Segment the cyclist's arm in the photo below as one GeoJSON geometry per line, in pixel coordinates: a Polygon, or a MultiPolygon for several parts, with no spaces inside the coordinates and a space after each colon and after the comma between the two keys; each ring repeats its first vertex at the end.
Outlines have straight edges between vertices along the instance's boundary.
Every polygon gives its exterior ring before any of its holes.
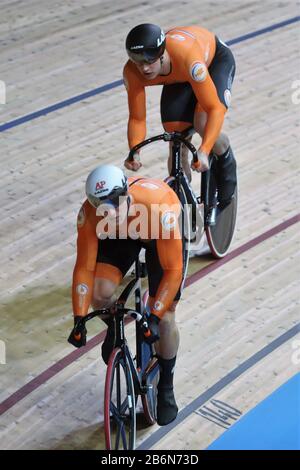
{"type": "Polygon", "coordinates": [[[226,111],[226,108],[219,99],[216,88],[204,63],[204,61],[200,61],[192,57],[188,60],[187,65],[189,68],[189,81],[196,96],[198,102],[196,107],[196,111],[203,111],[207,113],[207,120],[200,150],[208,154],[211,150],[217,139],[221,131],[226,111]],[[192,74],[193,67],[197,67],[199,63],[203,66],[202,71],[199,65],[200,71],[196,81],[192,74]]]}
{"type": "Polygon", "coordinates": [[[91,221],[86,213],[88,208],[84,204],[80,210],[77,221],[78,238],[77,239],[77,258],[73,273],[72,294],[73,312],[74,316],[84,316],[87,314],[92,298],[94,279],[94,273],[96,264],[98,245],[98,240],[94,225],[91,221]]]}
{"type": "Polygon", "coordinates": [[[127,133],[128,137],[128,144],[130,149],[145,139],[146,135],[146,103],[145,90],[143,86],[136,78],[133,73],[129,69],[128,64],[124,69],[124,83],[127,91],[128,99],[129,116],[127,133]]]}
{"type": "Polygon", "coordinates": [[[163,271],[163,275],[157,291],[151,313],[161,318],[171,305],[180,287],[182,281],[183,271],[182,242],[180,235],[179,227],[177,221],[175,228],[170,233],[170,239],[161,239],[157,240],[157,248],[159,260],[163,271]]]}

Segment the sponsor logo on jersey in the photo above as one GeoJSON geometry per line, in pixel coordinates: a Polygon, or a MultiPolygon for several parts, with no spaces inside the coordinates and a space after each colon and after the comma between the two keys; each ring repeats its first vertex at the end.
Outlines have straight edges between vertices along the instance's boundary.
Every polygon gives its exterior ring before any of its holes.
{"type": "Polygon", "coordinates": [[[205,80],[207,75],[207,70],[206,65],[200,62],[195,62],[197,63],[193,63],[190,68],[190,74],[194,81],[201,82],[205,80]]]}
{"type": "Polygon", "coordinates": [[[229,89],[226,89],[224,92],[224,100],[226,104],[226,105],[229,109],[231,102],[231,93],[229,89]]]}
{"type": "Polygon", "coordinates": [[[159,301],[156,301],[154,305],[154,309],[157,311],[158,311],[162,310],[163,306],[163,303],[159,301]]]}
{"type": "Polygon", "coordinates": [[[85,296],[88,292],[88,290],[89,290],[87,285],[85,284],[78,284],[76,288],[76,292],[81,296],[85,296]]]}

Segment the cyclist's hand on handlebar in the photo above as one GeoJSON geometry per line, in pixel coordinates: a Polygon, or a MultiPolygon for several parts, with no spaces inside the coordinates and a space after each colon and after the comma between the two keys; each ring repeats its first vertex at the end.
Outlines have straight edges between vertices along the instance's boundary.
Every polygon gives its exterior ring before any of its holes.
{"type": "Polygon", "coordinates": [[[127,170],[135,171],[139,170],[139,169],[142,165],[142,163],[140,161],[140,157],[138,152],[135,152],[133,156],[133,160],[130,160],[126,159],[124,163],[125,168],[129,169],[127,170]]]}
{"type": "Polygon", "coordinates": [[[85,325],[81,324],[81,321],[82,317],[80,316],[75,316],[74,319],[74,327],[71,332],[68,339],[68,342],[74,346],[78,348],[86,345],[86,337],[87,331],[85,327],[85,325]]]}
{"type": "Polygon", "coordinates": [[[191,168],[195,171],[200,172],[204,172],[208,170],[209,168],[209,163],[208,156],[206,153],[199,150],[198,151],[197,153],[198,159],[197,163],[192,161],[191,166],[191,168]]]}
{"type": "Polygon", "coordinates": [[[153,314],[149,314],[151,315],[147,318],[148,325],[148,329],[144,332],[145,341],[149,344],[155,343],[160,337],[159,330],[159,326],[160,318],[153,314]]]}

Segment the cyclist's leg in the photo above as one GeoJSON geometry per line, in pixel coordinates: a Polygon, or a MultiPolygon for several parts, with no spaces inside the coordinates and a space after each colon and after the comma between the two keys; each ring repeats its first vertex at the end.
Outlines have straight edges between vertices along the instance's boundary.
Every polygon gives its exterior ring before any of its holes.
{"type": "MultiPolygon", "coordinates": [[[[228,136],[221,132],[212,150],[217,157],[217,171],[218,197],[219,201],[225,203],[229,202],[235,190],[237,181],[236,170],[236,163],[228,136]]],[[[235,72],[235,61],[232,53],[230,49],[216,38],[217,46],[215,57],[209,68],[210,75],[215,85],[220,100],[228,110],[230,105],[232,84],[235,72]]],[[[207,119],[207,115],[197,105],[194,118],[194,126],[197,131],[203,137],[207,119]]]]}
{"type": "Polygon", "coordinates": [[[178,409],[174,393],[174,386],[173,381],[179,343],[179,332],[175,320],[175,310],[177,302],[173,302],[173,304],[160,321],[160,340],[155,344],[160,370],[160,377],[157,388],[158,392],[157,399],[157,421],[159,425],[167,425],[177,417],[178,409]]]}
{"type": "MultiPolygon", "coordinates": [[[[224,133],[220,133],[220,134],[212,150],[212,154],[216,155],[217,159],[217,175],[216,173],[218,188],[218,200],[225,204],[229,202],[235,190],[237,182],[236,163],[228,136],[224,133]]],[[[205,125],[207,118],[206,112],[196,111],[194,121],[194,129],[203,137],[205,125]]]]}
{"type": "Polygon", "coordinates": [[[95,274],[95,277],[93,293],[92,306],[94,310],[105,308],[109,308],[113,304],[116,299],[115,293],[116,289],[120,283],[119,277],[122,279],[122,275],[118,268],[114,266],[107,264],[101,263],[97,263],[95,274]]]}
{"type": "MultiPolygon", "coordinates": [[[[155,345],[155,349],[157,354],[164,359],[169,360],[175,357],[177,353],[179,346],[179,331],[175,319],[175,311],[177,302],[173,302],[172,306],[170,308],[164,315],[159,324],[160,339],[155,345]]],[[[151,308],[154,299],[151,297],[149,300],[149,307],[151,308]]]]}
{"type": "MultiPolygon", "coordinates": [[[[180,132],[191,126],[193,122],[194,113],[197,101],[190,84],[188,83],[176,83],[178,84],[164,85],[161,97],[161,118],[164,129],[168,132],[178,131],[180,132]]],[[[182,163],[183,169],[189,181],[191,181],[191,172],[188,157],[188,149],[184,146],[182,150],[182,163]]],[[[170,142],[169,151],[169,155],[168,166],[169,174],[171,174],[171,165],[172,145],[170,142]]]]}
{"type": "MultiPolygon", "coordinates": [[[[175,311],[177,302],[181,294],[181,289],[179,289],[173,302],[169,309],[164,315],[159,324],[160,332],[160,339],[155,345],[157,355],[160,368],[160,377],[158,385],[157,408],[157,421],[159,425],[166,425],[175,419],[178,413],[178,409],[174,395],[173,380],[177,354],[179,343],[179,332],[175,320],[175,311]]],[[[149,289],[149,307],[152,307],[157,290],[163,275],[163,271],[160,264],[155,241],[152,241],[146,249],[146,261],[148,273],[149,289]]]]}
{"type": "MultiPolygon", "coordinates": [[[[103,308],[111,306],[115,300],[115,291],[132,264],[138,255],[141,248],[139,242],[135,240],[125,239],[108,239],[99,241],[98,246],[97,267],[96,265],[93,299],[93,308],[103,308]]],[[[102,358],[107,365],[109,356],[114,346],[115,330],[115,324],[113,316],[109,316],[103,319],[108,326],[106,337],[102,345],[102,358]]]]}
{"type": "MultiPolygon", "coordinates": [[[[194,115],[194,120],[193,125],[196,131],[196,132],[200,134],[201,138],[203,138],[205,128],[207,120],[207,113],[200,109],[202,108],[198,107],[198,105],[194,115]]],[[[218,155],[223,153],[227,150],[229,145],[230,145],[228,137],[226,134],[221,132],[219,135],[217,140],[213,148],[214,153],[218,155]]]]}

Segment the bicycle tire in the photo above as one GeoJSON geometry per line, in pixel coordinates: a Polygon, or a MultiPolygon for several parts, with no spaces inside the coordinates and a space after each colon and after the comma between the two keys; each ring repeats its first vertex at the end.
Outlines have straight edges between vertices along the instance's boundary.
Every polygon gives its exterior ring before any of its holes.
{"type": "Polygon", "coordinates": [[[136,432],[135,391],[131,371],[127,358],[124,353],[120,348],[115,348],[110,355],[106,373],[104,400],[104,422],[106,450],[135,450],[136,432]],[[120,377],[123,373],[123,379],[120,377]],[[114,382],[116,386],[114,390],[114,382]]]}
{"type": "Polygon", "coordinates": [[[142,403],[145,420],[148,425],[152,425],[156,423],[157,417],[157,386],[159,379],[159,367],[157,358],[154,357],[148,366],[143,375],[142,380],[142,386],[147,387],[147,391],[141,395],[141,399],[142,403]]]}
{"type": "MultiPolygon", "coordinates": [[[[142,355],[144,354],[146,357],[147,366],[142,374],[141,383],[142,387],[146,387],[147,391],[141,394],[141,399],[143,410],[144,418],[147,425],[152,425],[156,423],[157,401],[157,386],[159,378],[159,369],[158,362],[157,358],[152,356],[151,360],[151,354],[150,347],[144,343],[142,346],[142,355]]],[[[147,289],[144,293],[142,297],[143,308],[146,308],[148,302],[149,296],[149,290],[147,289]]]]}

